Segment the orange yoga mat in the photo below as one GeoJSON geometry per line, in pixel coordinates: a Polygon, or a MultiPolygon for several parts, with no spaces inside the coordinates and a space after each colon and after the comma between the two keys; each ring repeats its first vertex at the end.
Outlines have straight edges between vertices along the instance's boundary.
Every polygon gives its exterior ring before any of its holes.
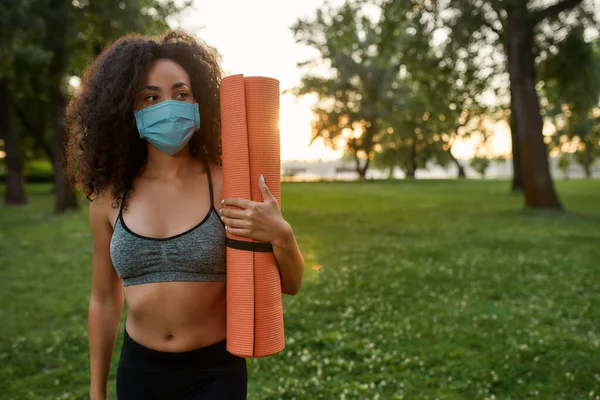
{"type": "MultiPolygon", "coordinates": [[[[279,117],[280,93],[278,80],[266,77],[245,77],[241,75],[232,75],[221,80],[220,99],[222,132],[223,181],[225,198],[243,198],[261,202],[264,200],[258,185],[261,173],[280,208],[280,154],[279,117]]],[[[280,274],[270,243],[263,243],[227,232],[226,264],[227,280],[226,288],[227,318],[227,349],[230,353],[243,357],[264,357],[280,352],[285,346],[280,274]]]]}

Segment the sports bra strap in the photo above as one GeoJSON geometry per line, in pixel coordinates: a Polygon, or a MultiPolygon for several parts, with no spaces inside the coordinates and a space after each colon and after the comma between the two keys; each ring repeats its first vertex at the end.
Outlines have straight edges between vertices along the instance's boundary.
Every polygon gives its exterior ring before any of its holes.
{"type": "Polygon", "coordinates": [[[116,226],[116,224],[120,217],[121,219],[124,206],[125,199],[128,192],[128,190],[125,190],[120,200],[120,206],[119,213],[114,223],[114,226],[116,226]]]}
{"type": "Polygon", "coordinates": [[[210,201],[211,208],[214,208],[213,192],[211,176],[210,169],[207,161],[205,164],[207,169],[208,181],[209,185],[210,201]]]}

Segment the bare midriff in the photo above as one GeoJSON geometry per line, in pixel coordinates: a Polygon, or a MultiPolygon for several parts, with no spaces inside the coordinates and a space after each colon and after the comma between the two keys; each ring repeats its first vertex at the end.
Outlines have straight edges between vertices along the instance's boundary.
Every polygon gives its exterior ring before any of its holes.
{"type": "Polygon", "coordinates": [[[225,296],[226,282],[160,282],[126,286],[124,291],[127,307],[126,330],[131,338],[142,345],[155,350],[166,352],[183,352],[210,345],[225,339],[226,329],[226,307],[225,296]]]}

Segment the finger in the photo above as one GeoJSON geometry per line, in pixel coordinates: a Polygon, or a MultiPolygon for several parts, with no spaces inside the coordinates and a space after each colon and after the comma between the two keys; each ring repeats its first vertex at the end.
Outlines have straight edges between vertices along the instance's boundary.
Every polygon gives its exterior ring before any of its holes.
{"type": "Polygon", "coordinates": [[[223,205],[227,205],[236,206],[244,209],[252,207],[252,206],[255,202],[251,200],[240,198],[225,198],[222,203],[223,205]]]}
{"type": "Polygon", "coordinates": [[[262,194],[265,201],[276,201],[276,199],[268,187],[268,186],[264,180],[264,178],[261,174],[261,180],[259,177],[259,186],[262,194]]]}
{"type": "Polygon", "coordinates": [[[241,228],[250,229],[252,225],[251,226],[251,222],[245,219],[237,219],[225,217],[222,217],[222,220],[226,226],[237,228],[241,228]]]}
{"type": "Polygon", "coordinates": [[[219,211],[220,216],[228,217],[231,218],[244,219],[248,218],[248,214],[249,210],[242,210],[230,208],[221,208],[219,211]]]}
{"type": "Polygon", "coordinates": [[[226,230],[230,233],[238,236],[249,237],[250,237],[250,230],[226,226],[226,230]]]}

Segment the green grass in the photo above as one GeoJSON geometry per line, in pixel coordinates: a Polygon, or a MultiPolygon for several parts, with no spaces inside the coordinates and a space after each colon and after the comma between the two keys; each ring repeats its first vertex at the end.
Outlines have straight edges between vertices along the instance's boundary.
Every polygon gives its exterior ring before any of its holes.
{"type": "MultiPolygon", "coordinates": [[[[380,181],[337,183],[283,183],[282,214],[293,226],[307,265],[303,286],[298,296],[284,298],[286,349],[276,356],[249,360],[250,399],[590,399],[600,397],[600,180],[557,181],[558,192],[569,213],[560,214],[522,210],[522,197],[509,195],[507,181],[380,181]],[[316,263],[323,265],[320,271],[310,269],[316,263]]],[[[82,399],[87,397],[88,369],[86,323],[91,263],[91,240],[87,224],[87,201],[80,212],[58,217],[50,215],[54,205],[47,186],[28,186],[31,204],[21,208],[0,207],[0,399],[82,399]]],[[[120,334],[113,359],[110,386],[113,400],[115,369],[122,338],[120,334]]]]}

